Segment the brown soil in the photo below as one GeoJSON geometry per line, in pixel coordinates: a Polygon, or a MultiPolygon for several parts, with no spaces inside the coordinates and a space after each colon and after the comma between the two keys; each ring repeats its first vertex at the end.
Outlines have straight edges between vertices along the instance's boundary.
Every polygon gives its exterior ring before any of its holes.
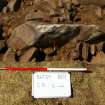
{"type": "MultiPolygon", "coordinates": [[[[71,73],[71,77],[73,90],[73,96],[72,98],[52,99],[39,99],[33,100],[31,96],[31,76],[32,72],[31,71],[23,72],[17,71],[13,72],[9,71],[0,71],[0,105],[105,105],[105,79],[105,75],[104,77],[105,71],[105,65],[104,61],[105,57],[104,53],[101,53],[99,54],[93,58],[92,63],[90,66],[91,73],[71,73]],[[101,58],[102,56],[102,60],[101,58]]],[[[94,0],[92,1],[97,1],[94,3],[86,3],[80,2],[80,5],[75,6],[75,7],[78,11],[76,14],[75,19],[71,20],[65,19],[65,21],[61,22],[51,21],[48,23],[73,23],[92,24],[96,24],[100,26],[104,31],[105,29],[105,11],[103,5],[98,4],[98,0],[94,0]],[[96,8],[101,5],[103,13],[101,18],[95,14],[96,8]],[[78,17],[76,20],[76,16],[78,17]]],[[[36,9],[36,5],[34,3],[35,0],[23,0],[21,6],[17,12],[8,12],[4,14],[5,13],[0,12],[0,24],[4,25],[2,26],[7,26],[7,28],[11,28],[12,29],[14,28],[25,21],[24,19],[27,14],[31,11],[35,10],[36,9]]],[[[59,67],[62,65],[65,67],[73,66],[74,67],[81,66],[81,63],[79,62],[75,64],[75,61],[65,61],[64,59],[60,62],[55,61],[57,60],[50,62],[46,62],[38,63],[18,64],[12,63],[13,66],[39,66],[54,66],[59,67]]],[[[0,65],[0,67],[3,67],[4,65],[1,60],[0,65]]],[[[66,1],[70,1],[68,0],[63,0],[66,1]]],[[[44,22],[47,23],[49,22],[44,22]]],[[[63,56],[65,55],[60,55],[63,56]]],[[[60,58],[55,58],[58,59],[60,58]]],[[[11,0],[7,0],[9,1],[11,0]]],[[[75,1],[77,0],[73,0],[75,1]]],[[[0,57],[1,59],[1,55],[0,57]]]]}

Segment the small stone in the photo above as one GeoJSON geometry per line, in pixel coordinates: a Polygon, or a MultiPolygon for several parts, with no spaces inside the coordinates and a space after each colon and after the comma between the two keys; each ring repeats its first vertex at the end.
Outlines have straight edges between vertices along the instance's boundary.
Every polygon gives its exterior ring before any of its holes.
{"type": "Polygon", "coordinates": [[[62,8],[61,10],[61,14],[65,14],[65,8],[62,8]]]}
{"type": "Polygon", "coordinates": [[[101,7],[97,7],[97,8],[95,12],[98,19],[102,19],[103,17],[102,8],[101,7]]]}
{"type": "Polygon", "coordinates": [[[7,6],[9,8],[10,12],[18,11],[18,10],[20,7],[22,0],[10,0],[10,1],[7,6]]]}
{"type": "Polygon", "coordinates": [[[32,0],[30,3],[31,6],[34,4],[32,0]]]}
{"type": "Polygon", "coordinates": [[[2,35],[4,39],[8,39],[10,36],[13,30],[11,27],[11,26],[6,25],[4,26],[3,27],[3,34],[2,35]]]}
{"type": "Polygon", "coordinates": [[[74,51],[71,51],[71,56],[73,59],[77,59],[80,55],[80,50],[79,52],[80,47],[80,43],[77,43],[75,48],[74,51]]]}
{"type": "Polygon", "coordinates": [[[72,4],[71,3],[67,3],[66,6],[67,10],[71,10],[72,6],[72,4]]]}
{"type": "Polygon", "coordinates": [[[8,63],[10,63],[13,62],[11,63],[16,62],[15,57],[15,53],[10,47],[6,52],[3,57],[3,62],[8,63]]]}
{"type": "Polygon", "coordinates": [[[44,53],[48,55],[54,52],[54,49],[52,48],[46,48],[44,51],[44,53]]]}
{"type": "Polygon", "coordinates": [[[62,7],[64,6],[62,0],[58,0],[58,5],[60,8],[64,8],[62,7]]]}
{"type": "Polygon", "coordinates": [[[87,60],[88,57],[89,45],[88,43],[83,43],[82,52],[82,58],[85,60],[87,60]]]}
{"type": "Polygon", "coordinates": [[[54,17],[52,21],[54,22],[52,23],[56,23],[55,24],[60,22],[59,18],[58,17],[54,17]]]}
{"type": "Polygon", "coordinates": [[[7,41],[8,48],[9,47],[10,47],[14,49],[14,48],[18,50],[21,49],[22,49],[29,46],[33,45],[35,41],[35,34],[36,36],[35,31],[33,28],[34,27],[29,26],[25,24],[23,24],[19,26],[14,29],[10,37],[7,41]]]}
{"type": "Polygon", "coordinates": [[[56,12],[52,9],[51,8],[49,15],[50,16],[55,16],[56,14],[56,12]]]}
{"type": "Polygon", "coordinates": [[[8,8],[6,7],[4,7],[2,11],[5,15],[8,11],[8,8]]]}
{"type": "Polygon", "coordinates": [[[59,16],[59,21],[62,22],[66,21],[65,20],[65,16],[61,16],[60,18],[59,16]]]}
{"type": "Polygon", "coordinates": [[[74,18],[74,21],[77,22],[81,20],[81,19],[77,14],[74,18]]]}
{"type": "Polygon", "coordinates": [[[90,51],[93,56],[96,54],[96,47],[93,43],[91,46],[90,44],[90,51]]]}
{"type": "Polygon", "coordinates": [[[80,4],[81,3],[77,0],[72,0],[72,4],[76,6],[79,6],[80,4]]]}
{"type": "Polygon", "coordinates": [[[17,50],[16,53],[17,56],[19,57],[23,55],[26,51],[27,50],[22,49],[21,50],[17,50]]]}
{"type": "Polygon", "coordinates": [[[78,52],[79,51],[71,51],[71,56],[73,60],[77,59],[79,57],[78,52]]]}
{"type": "Polygon", "coordinates": [[[33,55],[36,50],[36,49],[37,48],[33,47],[31,48],[30,48],[27,50],[26,51],[20,58],[20,62],[24,63],[23,62],[25,63],[30,61],[33,55]]]}

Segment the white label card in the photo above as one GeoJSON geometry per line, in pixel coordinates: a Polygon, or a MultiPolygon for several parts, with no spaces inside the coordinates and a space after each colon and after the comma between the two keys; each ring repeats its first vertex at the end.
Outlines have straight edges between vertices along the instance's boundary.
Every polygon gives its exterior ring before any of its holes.
{"type": "Polygon", "coordinates": [[[36,72],[32,74],[32,96],[35,98],[55,98],[66,97],[70,97],[71,95],[71,87],[70,74],[67,72],[36,72]]]}

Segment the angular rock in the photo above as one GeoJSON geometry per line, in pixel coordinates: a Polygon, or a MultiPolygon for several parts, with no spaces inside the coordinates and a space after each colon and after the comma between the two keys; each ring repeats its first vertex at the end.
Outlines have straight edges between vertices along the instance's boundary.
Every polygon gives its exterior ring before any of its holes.
{"type": "Polygon", "coordinates": [[[16,11],[14,12],[18,11],[19,7],[20,8],[22,0],[10,0],[10,1],[7,6],[10,11],[11,12],[16,11]]]}
{"type": "Polygon", "coordinates": [[[73,5],[77,6],[81,4],[80,3],[78,0],[72,0],[73,5]]]}
{"type": "Polygon", "coordinates": [[[62,0],[58,0],[58,5],[60,8],[64,8],[62,7],[64,6],[62,0]]]}
{"type": "Polygon", "coordinates": [[[29,62],[32,57],[34,53],[37,49],[34,47],[30,48],[20,57],[20,62],[25,62],[23,63],[28,62],[29,62]]]}
{"type": "Polygon", "coordinates": [[[93,57],[96,53],[96,47],[93,43],[91,46],[90,44],[90,52],[92,56],[93,54],[93,57]]]}
{"type": "Polygon", "coordinates": [[[11,27],[12,26],[3,26],[3,32],[2,36],[4,39],[8,39],[10,36],[13,30],[11,27]]]}
{"type": "Polygon", "coordinates": [[[4,7],[2,11],[5,15],[8,11],[8,8],[6,7],[4,7]]]}
{"type": "Polygon", "coordinates": [[[65,16],[61,16],[63,17],[59,17],[59,21],[62,22],[66,21],[65,20],[65,16]]]}
{"type": "Polygon", "coordinates": [[[71,51],[71,58],[74,60],[78,59],[79,57],[78,51],[71,51]]]}
{"type": "Polygon", "coordinates": [[[89,48],[89,44],[87,43],[83,43],[82,52],[82,58],[85,60],[89,59],[88,58],[89,48]]]}
{"type": "Polygon", "coordinates": [[[23,55],[26,51],[28,49],[21,49],[23,50],[18,50],[16,51],[16,55],[19,57],[23,55]]]}
{"type": "Polygon", "coordinates": [[[76,15],[74,19],[74,22],[80,21],[81,20],[80,16],[76,15]]]}
{"type": "MultiPolygon", "coordinates": [[[[39,49],[48,49],[44,51],[48,54],[51,50],[49,51],[50,48],[54,49],[54,48],[58,50],[59,49],[64,46],[65,46],[65,44],[73,42],[76,44],[76,50],[73,52],[76,54],[72,54],[74,59],[82,57],[81,58],[85,59],[83,60],[87,60],[89,51],[88,52],[90,42],[89,41],[89,40],[93,41],[92,45],[93,44],[98,44],[96,42],[100,41],[101,42],[105,36],[105,34],[102,34],[101,37],[100,37],[100,33],[98,36],[97,29],[99,32],[99,27],[95,25],[91,25],[73,24],[72,25],[66,24],[44,24],[42,23],[38,24],[34,21],[29,21],[17,27],[13,30],[12,34],[7,41],[7,43],[8,47],[9,47],[16,50],[16,52],[20,52],[18,53],[19,55],[17,56],[21,56],[22,62],[29,61],[29,60],[32,55],[34,51],[32,49],[32,52],[27,50],[26,51],[24,54],[23,53],[23,52],[21,53],[22,50],[27,49],[31,47],[35,47],[39,49]],[[95,39],[93,39],[97,36],[98,37],[101,39],[95,39]],[[94,33],[96,30],[97,35],[95,34],[94,33]],[[23,57],[22,58],[22,53],[23,55],[23,57]],[[89,31],[89,33],[86,32],[89,31]],[[95,43],[94,42],[94,40],[95,40],[95,43]],[[30,52],[30,56],[29,54],[30,52]],[[24,60],[25,59],[27,60],[24,60]]],[[[39,57],[40,53],[38,56],[39,57]]],[[[68,55],[68,52],[67,53],[68,55]]]]}
{"type": "Polygon", "coordinates": [[[75,59],[79,58],[80,54],[80,43],[77,43],[74,51],[71,52],[72,55],[71,55],[73,59],[75,59]]]}
{"type": "Polygon", "coordinates": [[[13,32],[12,33],[12,34],[8,40],[7,39],[7,43],[8,47],[10,47],[14,49],[17,49],[18,50],[26,47],[29,46],[33,45],[36,40],[35,39],[36,33],[34,28],[30,26],[27,25],[27,24],[23,24],[15,28],[13,32]]]}
{"type": "Polygon", "coordinates": [[[59,23],[60,19],[58,17],[54,17],[52,21],[53,21],[54,24],[59,23]]]}
{"type": "Polygon", "coordinates": [[[68,11],[69,10],[70,10],[72,6],[72,1],[70,0],[65,0],[63,1],[68,11]]]}
{"type": "Polygon", "coordinates": [[[101,7],[97,7],[97,8],[95,12],[98,19],[102,19],[103,17],[102,8],[101,7]]]}
{"type": "MultiPolygon", "coordinates": [[[[55,42],[56,44],[56,46],[62,46],[66,43],[73,39],[78,39],[78,37],[82,39],[82,37],[84,37],[83,39],[88,39],[89,35],[92,35],[93,29],[96,30],[97,30],[97,26],[93,25],[75,25],[59,24],[55,24],[51,25],[53,24],[45,25],[37,24],[37,23],[33,21],[29,21],[17,27],[13,30],[12,34],[8,40],[7,43],[8,46],[12,48],[17,50],[26,48],[27,47],[34,46],[38,48],[46,48],[54,46],[55,42]],[[90,27],[92,30],[91,29],[87,38],[87,36],[85,32],[86,37],[85,35],[79,34],[80,32],[83,33],[80,31],[85,31],[82,29],[90,27]]],[[[105,37],[104,33],[103,36],[104,37],[105,37]]],[[[100,37],[100,34],[99,35],[100,37]]]]}
{"type": "Polygon", "coordinates": [[[44,53],[48,55],[54,52],[54,49],[52,48],[47,48],[43,51],[46,52],[44,53]]]}
{"type": "Polygon", "coordinates": [[[6,52],[3,57],[3,62],[11,64],[10,63],[16,62],[15,55],[15,53],[10,47],[6,52]]]}

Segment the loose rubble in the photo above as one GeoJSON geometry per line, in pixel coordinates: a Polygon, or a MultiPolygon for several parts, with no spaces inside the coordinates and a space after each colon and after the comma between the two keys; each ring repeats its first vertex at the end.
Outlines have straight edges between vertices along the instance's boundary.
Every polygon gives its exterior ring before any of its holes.
{"type": "MultiPolygon", "coordinates": [[[[74,60],[91,61],[92,57],[96,56],[100,51],[104,51],[104,42],[105,38],[104,31],[99,28],[91,28],[97,26],[93,25],[89,27],[87,26],[80,27],[82,26],[78,23],[84,21],[83,20],[84,16],[80,15],[86,13],[83,11],[88,11],[88,9],[92,10],[93,15],[99,20],[102,21],[104,20],[104,9],[103,11],[104,5],[104,0],[100,0],[103,2],[96,1],[98,0],[88,1],[84,2],[84,0],[51,0],[53,1],[45,0],[36,0],[28,2],[23,0],[1,0],[0,3],[0,16],[5,16],[1,18],[0,19],[0,48],[1,52],[4,56],[2,61],[10,61],[6,59],[8,58],[11,60],[8,56],[9,56],[9,51],[11,57],[14,56],[12,60],[15,61],[23,62],[27,62],[32,60],[31,58],[36,56],[36,58],[40,58],[36,55],[41,56],[42,53],[42,59],[46,61],[46,58],[51,58],[50,60],[54,60],[52,58],[60,58],[57,60],[63,59],[61,56],[65,56],[64,59],[70,59],[74,60]],[[22,12],[25,12],[25,7],[29,6],[26,13],[22,12]],[[24,14],[23,16],[18,16],[19,12],[24,14]],[[52,25],[52,27],[51,24],[59,24],[57,27],[52,25]],[[77,26],[71,24],[78,22],[77,26]],[[18,23],[18,21],[16,20],[21,20],[21,22],[22,23],[18,23]],[[89,7],[90,8],[84,7],[88,5],[89,6],[89,7]],[[68,27],[67,24],[72,25],[68,27]],[[63,27],[62,24],[66,24],[63,27]],[[89,5],[88,4],[92,4],[92,6],[89,5]],[[12,24],[15,22],[17,24],[12,24]],[[40,53],[38,55],[36,52],[40,53]],[[2,49],[6,49],[2,51],[2,49]],[[45,27],[41,27],[44,26],[45,24],[45,27]],[[7,16],[10,15],[10,17],[7,16]],[[22,17],[23,21],[21,18],[22,17]],[[11,55],[13,52],[12,56],[11,55]]],[[[36,60],[39,61],[41,60],[36,60]]]]}
{"type": "MultiPolygon", "coordinates": [[[[72,50],[72,53],[73,53],[77,52],[77,55],[76,53],[75,57],[70,56],[70,58],[75,59],[79,59],[88,60],[89,54],[94,55],[93,53],[96,53],[96,50],[93,51],[93,49],[89,50],[91,47],[92,46],[91,43],[94,44],[98,44],[99,39],[102,40],[101,37],[105,38],[104,32],[100,32],[100,34],[94,34],[96,33],[100,30],[98,26],[92,25],[82,25],[76,24],[78,25],[59,24],[53,24],[55,25],[49,24],[45,25],[41,24],[38,24],[33,21],[29,21],[17,27],[13,30],[11,35],[7,41],[7,46],[12,49],[15,53],[15,54],[17,53],[18,60],[19,58],[21,62],[28,62],[32,56],[35,52],[35,49],[43,49],[39,51],[40,54],[42,51],[43,50],[44,52],[43,54],[50,56],[57,56],[58,52],[61,48],[67,44],[70,44],[72,41],[73,40],[74,45],[75,43],[75,47],[67,50],[69,51],[65,53],[67,53],[65,56],[69,56],[68,55],[72,50]],[[87,33],[86,34],[84,30],[86,30],[89,28],[91,29],[89,33],[87,33]],[[48,49],[48,48],[51,50],[52,47],[52,51],[51,51],[45,50],[48,49]],[[94,43],[94,39],[96,42],[98,43],[94,43]],[[84,32],[85,34],[85,36],[84,37],[84,32]],[[56,51],[57,53],[54,52],[56,51]],[[73,50],[74,48],[74,52],[73,50]],[[98,37],[98,40],[97,38],[98,37]],[[82,38],[84,39],[81,39],[82,38]]],[[[44,56],[43,55],[39,55],[42,56],[44,56]]],[[[8,54],[9,56],[9,53],[8,54]]]]}

